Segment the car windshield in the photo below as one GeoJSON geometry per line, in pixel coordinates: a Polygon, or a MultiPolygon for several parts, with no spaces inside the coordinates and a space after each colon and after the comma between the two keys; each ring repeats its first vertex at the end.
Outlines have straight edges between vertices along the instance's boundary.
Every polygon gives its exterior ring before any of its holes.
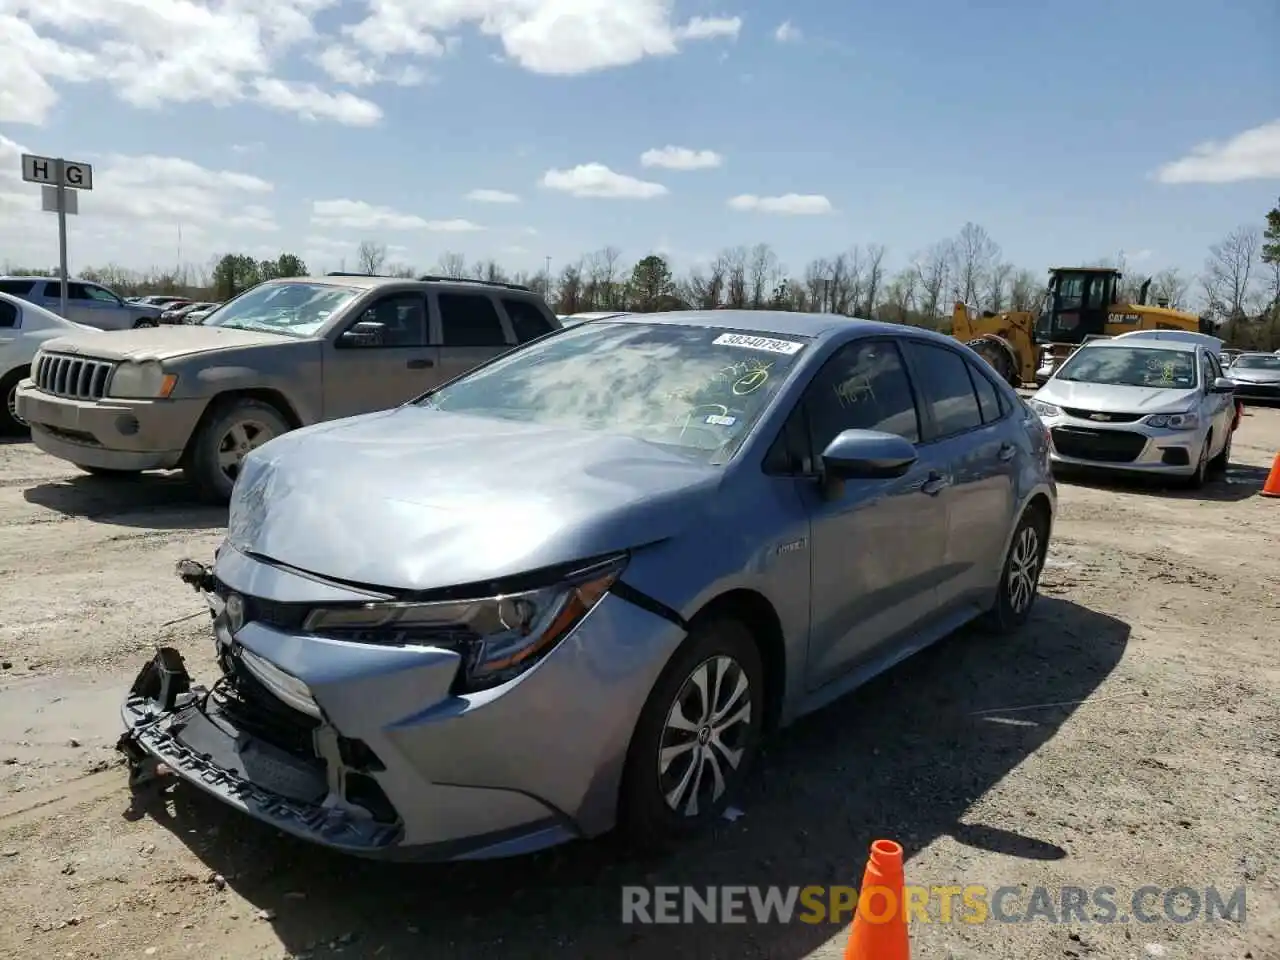
{"type": "Polygon", "coordinates": [[[419,399],[418,403],[438,410],[628,436],[664,445],[709,463],[723,463],[732,455],[807,345],[807,338],[681,325],[593,321],[519,349],[419,399]]]}
{"type": "Polygon", "coordinates": [[[311,337],[327,322],[331,315],[355,298],[361,291],[352,287],[329,284],[298,282],[269,282],[256,286],[218,308],[203,319],[203,325],[278,333],[296,337],[311,337]]]}
{"type": "Polygon", "coordinates": [[[1280,371],[1280,356],[1268,355],[1259,355],[1255,356],[1239,356],[1232,363],[1232,368],[1269,370],[1280,371]]]}
{"type": "Polygon", "coordinates": [[[1065,363],[1055,379],[1104,385],[1118,385],[1175,389],[1193,389],[1197,381],[1196,354],[1192,352],[1148,347],[1130,347],[1101,346],[1079,350],[1065,363]]]}

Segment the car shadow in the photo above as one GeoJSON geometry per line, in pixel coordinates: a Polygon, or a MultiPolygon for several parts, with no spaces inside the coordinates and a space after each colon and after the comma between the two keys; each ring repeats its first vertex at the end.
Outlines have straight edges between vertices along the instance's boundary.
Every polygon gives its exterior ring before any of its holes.
{"type": "Polygon", "coordinates": [[[35,483],[22,493],[27,502],[69,516],[117,525],[162,530],[188,530],[211,529],[226,526],[228,515],[226,506],[212,506],[201,503],[192,488],[178,472],[157,472],[115,477],[84,475],[35,483]]]}
{"type": "Polygon", "coordinates": [[[655,958],[766,957],[782,960],[807,956],[848,923],[643,925],[622,923],[623,885],[859,885],[870,842],[884,836],[903,843],[909,859],[942,835],[974,848],[1037,861],[1066,858],[1059,831],[1040,819],[1036,835],[963,820],[971,805],[1050,739],[1114,669],[1127,648],[1127,624],[1062,599],[1043,596],[1027,626],[1010,638],[993,638],[971,627],[919,654],[842,700],[802,720],[770,741],[740,803],[742,818],[720,822],[672,854],[625,855],[609,838],[574,844],[521,859],[449,864],[390,864],[356,860],[295,840],[257,823],[182,783],[136,804],[126,816],[153,816],[271,923],[286,950],[323,958],[334,951],[389,960],[549,956],[655,958]]]}
{"type": "Polygon", "coordinates": [[[1057,482],[1097,489],[1148,493],[1167,498],[1229,503],[1249,499],[1260,490],[1268,474],[1268,469],[1251,465],[1231,463],[1224,475],[1209,477],[1205,485],[1195,490],[1179,487],[1176,480],[1159,476],[1126,475],[1110,471],[1073,467],[1067,468],[1055,467],[1054,474],[1057,482]]]}

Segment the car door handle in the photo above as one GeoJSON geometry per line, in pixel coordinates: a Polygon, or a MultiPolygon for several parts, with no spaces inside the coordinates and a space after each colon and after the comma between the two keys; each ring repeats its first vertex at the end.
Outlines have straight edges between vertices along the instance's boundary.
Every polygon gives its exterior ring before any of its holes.
{"type": "Polygon", "coordinates": [[[434,360],[427,358],[420,358],[407,361],[406,366],[410,369],[422,369],[434,367],[434,360]]]}
{"type": "Polygon", "coordinates": [[[950,485],[950,480],[935,471],[929,473],[929,477],[921,484],[920,488],[921,492],[931,496],[935,496],[950,485]]]}
{"type": "Polygon", "coordinates": [[[1015,445],[1006,441],[999,447],[998,456],[1001,461],[1009,461],[1016,455],[1017,449],[1015,445]]]}

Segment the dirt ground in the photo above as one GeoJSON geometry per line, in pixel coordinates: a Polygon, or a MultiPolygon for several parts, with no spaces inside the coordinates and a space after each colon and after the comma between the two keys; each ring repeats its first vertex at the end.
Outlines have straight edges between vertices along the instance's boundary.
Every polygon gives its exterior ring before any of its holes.
{"type": "Polygon", "coordinates": [[[908,883],[946,886],[1115,887],[1120,906],[1140,886],[1246,889],[1246,922],[912,924],[913,960],[1095,958],[1280,958],[1280,502],[1256,495],[1280,441],[1280,410],[1253,410],[1240,429],[1229,476],[1194,494],[1142,484],[1062,483],[1060,516],[1034,621],[1018,636],[999,643],[972,630],[953,637],[772,741],[735,821],[722,824],[673,856],[640,861],[623,857],[608,843],[585,843],[515,862],[397,867],[350,860],[290,840],[181,787],[159,802],[134,806],[112,747],[120,729],[117,702],[157,640],[176,644],[195,668],[209,663],[205,608],[171,573],[175,559],[212,556],[226,511],[193,506],[176,476],[112,483],[88,477],[20,442],[0,450],[0,957],[450,958],[838,958],[847,930],[834,924],[624,925],[620,920],[623,884],[858,884],[871,839],[893,837],[906,847],[908,883]]]}

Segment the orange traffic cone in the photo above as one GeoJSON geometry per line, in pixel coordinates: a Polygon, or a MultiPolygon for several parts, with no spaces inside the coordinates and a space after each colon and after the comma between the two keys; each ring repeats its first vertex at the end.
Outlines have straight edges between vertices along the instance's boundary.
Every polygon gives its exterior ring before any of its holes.
{"type": "Polygon", "coordinates": [[[1277,454],[1274,461],[1268,476],[1260,492],[1263,496],[1280,498],[1280,454],[1277,454]]]}
{"type": "Polygon", "coordinates": [[[872,843],[850,936],[844,956],[846,960],[908,960],[910,952],[904,898],[903,848],[895,841],[877,840],[872,843]]]}

